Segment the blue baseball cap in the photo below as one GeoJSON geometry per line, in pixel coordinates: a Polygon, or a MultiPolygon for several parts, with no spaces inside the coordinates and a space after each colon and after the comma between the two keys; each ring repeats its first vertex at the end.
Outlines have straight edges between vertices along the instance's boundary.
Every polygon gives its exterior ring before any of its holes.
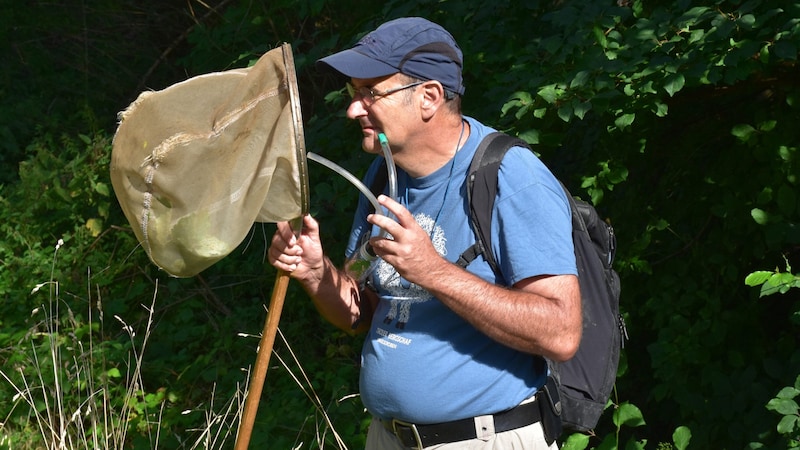
{"type": "Polygon", "coordinates": [[[328,56],[317,61],[316,65],[319,70],[332,69],[347,77],[356,78],[376,78],[398,73],[425,80],[439,81],[446,90],[462,95],[465,90],[462,77],[463,57],[461,50],[450,33],[437,24],[419,17],[411,17],[397,19],[387,22],[365,36],[352,48],[328,56]]]}

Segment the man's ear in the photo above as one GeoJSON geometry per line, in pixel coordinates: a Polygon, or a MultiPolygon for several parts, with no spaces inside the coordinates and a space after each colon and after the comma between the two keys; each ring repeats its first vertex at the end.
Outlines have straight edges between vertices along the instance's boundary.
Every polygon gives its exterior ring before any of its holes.
{"type": "Polygon", "coordinates": [[[421,86],[423,95],[421,105],[421,109],[423,113],[423,118],[428,119],[433,116],[436,112],[445,102],[445,92],[441,83],[437,81],[432,80],[426,82],[421,86]]]}

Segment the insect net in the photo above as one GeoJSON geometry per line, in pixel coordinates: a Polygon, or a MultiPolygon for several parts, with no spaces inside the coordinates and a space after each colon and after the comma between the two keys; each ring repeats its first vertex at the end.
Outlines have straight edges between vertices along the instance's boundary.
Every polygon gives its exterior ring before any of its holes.
{"type": "Polygon", "coordinates": [[[114,137],[110,170],[113,188],[124,213],[139,241],[154,264],[176,277],[193,276],[228,255],[244,240],[255,222],[273,222],[297,219],[307,210],[307,174],[297,86],[291,47],[285,44],[266,53],[251,67],[201,75],[176,84],[160,91],[143,92],[119,117],[120,123],[114,137]]]}

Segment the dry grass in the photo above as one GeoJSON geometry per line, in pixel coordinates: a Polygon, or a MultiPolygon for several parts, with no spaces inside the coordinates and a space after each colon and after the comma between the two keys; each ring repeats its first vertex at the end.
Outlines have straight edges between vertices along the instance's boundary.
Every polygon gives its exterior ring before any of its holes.
{"type": "MultiPolygon", "coordinates": [[[[154,315],[158,286],[157,282],[150,306],[142,305],[149,316],[142,336],[137,338],[137,331],[118,316],[113,317],[122,327],[129,341],[128,360],[121,362],[107,361],[104,349],[108,342],[97,342],[93,330],[102,329],[104,321],[102,303],[99,293],[92,293],[91,282],[87,288],[89,301],[88,318],[84,320],[74,314],[61,299],[59,281],[53,279],[35,286],[30,295],[47,294],[47,300],[31,314],[37,321],[20,345],[26,347],[24,361],[0,370],[0,378],[10,385],[14,393],[11,411],[0,423],[0,449],[44,449],[48,450],[79,449],[117,449],[130,448],[130,428],[135,425],[137,434],[146,436],[152,448],[159,448],[162,430],[161,417],[169,402],[168,393],[147,391],[142,375],[143,356],[154,326],[154,315]]],[[[179,448],[212,450],[231,446],[242,414],[247,386],[243,386],[213,412],[218,402],[215,389],[211,391],[211,397],[203,410],[204,422],[200,427],[187,430],[179,448]]],[[[347,449],[307,375],[284,335],[279,333],[293,360],[294,371],[281,356],[275,353],[276,357],[316,408],[318,413],[306,420],[314,420],[316,448],[325,448],[327,435],[332,435],[339,449],[347,449]]],[[[58,241],[53,258],[54,267],[58,251],[64,242],[58,241]]],[[[305,443],[297,442],[293,449],[303,448],[305,443]]],[[[183,411],[188,415],[201,408],[183,411]]]]}

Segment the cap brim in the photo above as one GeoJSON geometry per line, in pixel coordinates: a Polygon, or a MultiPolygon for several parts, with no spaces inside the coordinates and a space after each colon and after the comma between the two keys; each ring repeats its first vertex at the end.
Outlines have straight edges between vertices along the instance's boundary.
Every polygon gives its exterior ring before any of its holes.
{"type": "Polygon", "coordinates": [[[321,71],[326,70],[333,70],[347,77],[354,78],[362,78],[364,79],[381,77],[400,72],[397,68],[367,56],[353,49],[349,49],[334,54],[321,59],[316,62],[317,69],[321,71]]]}

